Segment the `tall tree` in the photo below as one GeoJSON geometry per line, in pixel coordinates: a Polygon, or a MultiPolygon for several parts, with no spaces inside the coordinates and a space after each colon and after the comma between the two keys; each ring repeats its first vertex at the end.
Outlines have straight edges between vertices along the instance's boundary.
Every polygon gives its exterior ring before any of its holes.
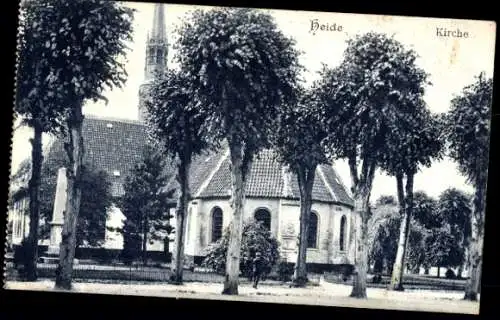
{"type": "Polygon", "coordinates": [[[397,210],[398,206],[396,202],[385,203],[390,198],[386,196],[381,196],[376,202],[378,203],[376,207],[371,210],[372,214],[369,221],[368,234],[368,251],[369,259],[374,265],[374,271],[379,274],[383,271],[390,272],[396,256],[397,249],[397,245],[394,240],[398,232],[401,220],[397,210]]]}
{"type": "Polygon", "coordinates": [[[33,1],[22,1],[21,6],[18,39],[18,62],[16,82],[16,101],[14,109],[16,118],[20,119],[19,124],[28,126],[33,129],[33,137],[30,141],[32,146],[30,173],[31,177],[28,186],[30,224],[25,258],[26,274],[27,280],[32,281],[37,280],[36,263],[38,256],[38,246],[39,230],[41,170],[43,161],[42,144],[42,134],[48,132],[57,133],[61,128],[61,123],[63,108],[63,97],[61,93],[53,90],[51,84],[56,76],[50,62],[52,58],[51,30],[45,29],[45,13],[51,9],[46,7],[47,3],[40,3],[33,1]]]}
{"type": "Polygon", "coordinates": [[[429,253],[426,249],[429,241],[428,237],[432,235],[432,230],[441,226],[443,220],[439,214],[437,201],[422,191],[415,191],[413,198],[413,205],[411,221],[411,228],[408,237],[408,251],[406,264],[410,266],[414,270],[419,270],[422,265],[427,273],[431,266],[431,262],[429,253]]]}
{"type": "Polygon", "coordinates": [[[306,258],[307,252],[307,242],[309,226],[309,219],[311,215],[312,197],[312,191],[316,170],[319,164],[327,163],[327,159],[324,146],[324,141],[327,135],[325,130],[322,128],[323,124],[321,120],[319,110],[312,90],[303,90],[298,104],[293,106],[284,106],[280,119],[276,141],[277,156],[281,162],[288,166],[291,171],[296,174],[299,187],[300,197],[300,222],[299,247],[295,269],[295,273],[293,281],[295,286],[304,287],[307,282],[306,258]]]}
{"type": "Polygon", "coordinates": [[[133,254],[138,252],[137,244],[140,243],[140,250],[143,264],[147,265],[147,245],[149,241],[159,238],[167,237],[171,230],[168,222],[171,216],[169,210],[169,200],[172,198],[173,190],[166,188],[170,178],[167,172],[168,167],[162,152],[151,145],[146,145],[143,151],[143,156],[141,161],[135,165],[130,174],[126,178],[124,186],[124,194],[119,201],[119,205],[126,219],[122,230],[120,231],[124,234],[125,246],[124,244],[125,255],[131,254],[130,259],[136,258],[133,254]]]}
{"type": "Polygon", "coordinates": [[[466,286],[464,299],[469,300],[477,300],[477,295],[480,285],[484,231],[485,202],[488,172],[489,155],[490,121],[493,87],[493,80],[482,73],[475,80],[473,84],[466,86],[461,94],[452,99],[451,106],[447,118],[447,125],[449,141],[449,156],[457,162],[461,172],[475,188],[471,224],[471,234],[469,242],[469,263],[470,277],[466,286]]]}
{"type": "Polygon", "coordinates": [[[366,286],[368,250],[367,243],[367,233],[369,214],[369,201],[375,170],[389,151],[388,145],[389,135],[398,131],[400,120],[410,114],[409,110],[413,107],[411,102],[417,98],[422,91],[426,74],[414,65],[415,53],[404,48],[402,44],[384,34],[368,33],[349,40],[340,66],[332,70],[324,69],[322,73],[323,90],[322,99],[325,107],[324,116],[330,135],[328,144],[333,158],[347,158],[350,170],[352,190],[354,201],[354,211],[351,217],[351,233],[349,237],[350,250],[354,252],[355,273],[353,279],[352,297],[366,298],[366,286]]]}
{"type": "Polygon", "coordinates": [[[206,117],[204,113],[200,112],[197,99],[190,79],[182,68],[180,71],[167,71],[162,75],[158,76],[149,91],[145,104],[148,111],[147,117],[153,137],[159,142],[172,157],[177,159],[177,168],[178,196],[176,212],[176,229],[174,265],[174,283],[182,284],[185,234],[186,230],[186,219],[188,212],[188,204],[191,197],[189,189],[189,172],[193,156],[199,154],[209,146],[207,136],[203,129],[205,127],[206,117]]]}
{"type": "Polygon", "coordinates": [[[449,226],[449,230],[454,241],[453,240],[454,249],[458,252],[455,254],[456,258],[449,262],[449,266],[459,266],[459,274],[460,278],[466,258],[468,243],[471,233],[471,209],[470,204],[471,200],[469,196],[463,192],[455,188],[449,188],[442,192],[438,201],[438,211],[443,220],[445,220],[449,226]]]}
{"type": "Polygon", "coordinates": [[[73,262],[76,243],[76,228],[81,198],[81,170],[84,150],[83,146],[82,129],[83,115],[82,110],[84,102],[89,99],[96,101],[103,98],[102,93],[105,87],[112,88],[116,86],[120,87],[126,80],[125,64],[120,60],[126,53],[126,41],[131,39],[133,10],[125,7],[117,2],[98,0],[77,0],[73,1],[57,0],[41,0],[39,1],[26,1],[26,7],[34,13],[26,16],[26,24],[32,26],[31,37],[27,41],[42,44],[40,52],[33,56],[39,69],[33,90],[43,90],[43,95],[57,98],[56,102],[49,105],[63,115],[62,120],[67,139],[66,148],[70,165],[67,169],[68,193],[60,252],[59,265],[57,269],[55,287],[63,289],[70,289],[71,285],[73,262]]]}
{"type": "Polygon", "coordinates": [[[278,28],[271,15],[251,9],[220,8],[206,11],[197,10],[183,24],[180,29],[179,51],[177,56],[182,67],[193,80],[193,84],[201,103],[200,107],[207,115],[208,132],[214,141],[228,140],[231,163],[231,203],[233,215],[230,225],[230,234],[223,294],[238,294],[238,282],[243,209],[246,178],[254,156],[263,148],[269,145],[269,138],[274,130],[279,110],[282,105],[293,104],[299,71],[298,53],[294,46],[294,41],[284,36],[278,28]]]}
{"type": "Polygon", "coordinates": [[[410,226],[412,218],[413,202],[413,184],[414,178],[421,166],[430,167],[433,160],[441,160],[443,153],[444,141],[442,137],[440,117],[430,114],[421,97],[422,91],[417,91],[413,98],[409,92],[409,101],[402,101],[407,103],[408,113],[399,119],[391,133],[388,137],[388,149],[381,162],[381,167],[396,178],[398,201],[400,205],[401,221],[397,253],[390,284],[389,289],[403,291],[403,277],[408,239],[411,231],[410,226]]]}

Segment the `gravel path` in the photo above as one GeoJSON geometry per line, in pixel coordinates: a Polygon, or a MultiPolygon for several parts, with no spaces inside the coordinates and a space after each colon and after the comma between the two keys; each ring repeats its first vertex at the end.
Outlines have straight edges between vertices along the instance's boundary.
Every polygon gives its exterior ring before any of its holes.
{"type": "MultiPolygon", "coordinates": [[[[463,293],[454,291],[407,290],[403,292],[388,291],[384,289],[372,288],[367,289],[368,300],[361,300],[348,297],[351,290],[351,286],[339,284],[334,284],[322,282],[320,286],[301,288],[290,288],[286,286],[269,286],[263,285],[256,289],[252,288],[249,284],[240,284],[238,296],[231,296],[221,295],[222,285],[218,283],[202,283],[192,282],[179,286],[163,284],[132,284],[100,283],[87,283],[75,282],[73,292],[103,294],[166,297],[189,299],[202,299],[257,302],[331,306],[365,308],[421,311],[472,314],[479,314],[479,302],[462,301],[463,293]]],[[[7,282],[4,289],[21,290],[52,291],[54,283],[48,279],[33,283],[21,282],[7,282]]]]}

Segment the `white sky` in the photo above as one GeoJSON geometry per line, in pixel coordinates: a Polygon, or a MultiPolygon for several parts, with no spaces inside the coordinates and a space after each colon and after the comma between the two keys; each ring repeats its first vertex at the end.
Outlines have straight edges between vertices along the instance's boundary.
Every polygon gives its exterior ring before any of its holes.
{"type": "MultiPolygon", "coordinates": [[[[483,71],[491,77],[494,69],[495,23],[489,22],[443,19],[434,19],[365,15],[271,10],[282,32],[297,39],[297,47],[305,53],[301,56],[301,62],[308,70],[304,77],[308,83],[315,79],[322,63],[333,66],[338,64],[346,47],[345,41],[356,34],[372,31],[394,34],[396,38],[409,47],[413,47],[421,57],[417,63],[430,74],[430,80],[434,85],[428,88],[425,97],[430,109],[435,112],[445,112],[449,107],[449,103],[454,94],[460,93],[462,88],[473,81],[473,77],[483,71]],[[437,38],[436,27],[447,28],[451,30],[458,29],[469,32],[469,39],[455,39],[437,38]],[[322,23],[342,25],[342,32],[317,31],[315,35],[310,34],[311,19],[317,19],[322,23]]],[[[152,26],[154,3],[131,3],[126,4],[137,9],[134,25],[134,42],[130,44],[131,50],[128,55],[127,71],[130,76],[123,90],[117,89],[105,94],[109,100],[107,107],[102,103],[84,106],[84,113],[107,117],[130,119],[137,119],[138,89],[144,78],[145,45],[148,32],[152,26]]],[[[432,196],[437,196],[448,187],[454,187],[467,191],[472,190],[458,172],[455,163],[445,160],[421,171],[415,178],[415,190],[423,190],[432,196]]],[[[26,127],[15,131],[13,142],[12,169],[16,170],[20,162],[31,154],[29,140],[31,133],[26,127]]],[[[173,28],[188,11],[194,9],[194,6],[178,5],[166,5],[165,11],[167,27],[167,35],[170,40],[174,38],[173,28]]],[[[395,195],[395,179],[378,172],[373,185],[372,200],[376,199],[383,194],[395,195]]],[[[350,187],[350,179],[348,167],[344,160],[334,163],[346,186],[350,187]]],[[[173,56],[173,50],[169,48],[169,61],[173,56]]]]}

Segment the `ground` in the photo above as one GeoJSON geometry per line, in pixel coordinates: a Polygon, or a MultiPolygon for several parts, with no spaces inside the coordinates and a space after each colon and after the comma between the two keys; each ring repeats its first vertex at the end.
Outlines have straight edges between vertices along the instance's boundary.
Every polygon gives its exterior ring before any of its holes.
{"type": "MultiPolygon", "coordinates": [[[[351,291],[351,285],[332,284],[321,281],[319,286],[313,286],[305,288],[290,288],[284,285],[274,286],[263,284],[257,289],[252,288],[250,284],[242,284],[239,288],[240,296],[221,295],[222,285],[218,283],[211,283],[189,282],[179,286],[164,284],[152,284],[136,283],[132,284],[75,282],[73,291],[81,293],[97,293],[117,295],[128,295],[166,297],[171,297],[185,299],[200,299],[223,300],[295,304],[364,308],[421,311],[472,314],[479,314],[479,302],[462,301],[463,291],[407,290],[403,292],[395,292],[377,288],[367,288],[368,299],[362,300],[348,297],[351,291]]],[[[50,280],[42,280],[35,282],[18,282],[10,281],[6,282],[5,288],[15,290],[29,290],[42,291],[53,290],[54,282],[50,280]]]]}

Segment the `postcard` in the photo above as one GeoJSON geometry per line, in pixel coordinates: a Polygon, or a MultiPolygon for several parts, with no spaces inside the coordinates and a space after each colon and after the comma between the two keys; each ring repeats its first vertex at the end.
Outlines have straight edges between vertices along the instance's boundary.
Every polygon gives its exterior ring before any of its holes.
{"type": "Polygon", "coordinates": [[[20,7],[9,201],[4,289],[54,291],[184,298],[470,314],[479,314],[488,173],[496,25],[493,21],[171,4],[85,0],[21,1],[20,7]]]}

